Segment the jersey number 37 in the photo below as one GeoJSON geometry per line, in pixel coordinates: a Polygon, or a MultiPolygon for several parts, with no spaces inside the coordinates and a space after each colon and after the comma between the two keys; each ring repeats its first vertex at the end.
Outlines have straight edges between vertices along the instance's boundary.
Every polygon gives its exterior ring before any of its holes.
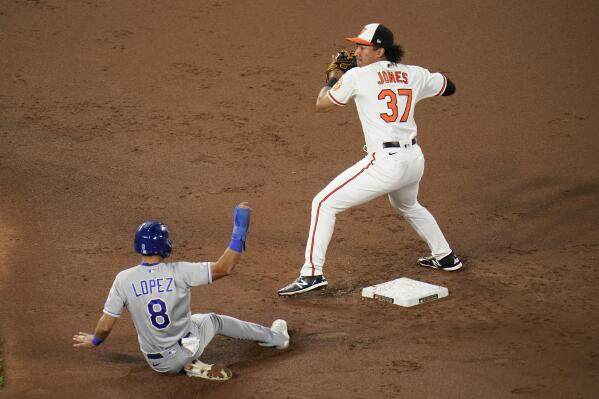
{"type": "Polygon", "coordinates": [[[387,106],[390,112],[384,113],[380,113],[380,116],[385,122],[390,123],[396,122],[399,115],[398,106],[398,96],[406,96],[406,104],[399,122],[407,122],[411,108],[412,96],[412,89],[398,89],[397,93],[391,89],[383,89],[378,95],[378,100],[387,100],[387,106]]]}

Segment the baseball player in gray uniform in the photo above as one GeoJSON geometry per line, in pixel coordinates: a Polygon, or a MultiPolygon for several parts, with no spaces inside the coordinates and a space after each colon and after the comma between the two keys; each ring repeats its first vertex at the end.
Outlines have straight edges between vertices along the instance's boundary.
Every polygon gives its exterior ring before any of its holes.
{"type": "Polygon", "coordinates": [[[417,142],[417,128],[414,116],[415,105],[423,99],[436,96],[449,96],[455,92],[455,85],[441,73],[432,73],[422,67],[402,64],[403,48],[395,43],[393,33],[382,24],[374,23],[365,26],[357,37],[347,39],[356,44],[355,55],[358,67],[349,70],[344,74],[340,66],[329,73],[329,80],[317,97],[316,108],[317,112],[327,112],[337,107],[342,107],[354,100],[365,136],[367,156],[334,178],[312,201],[311,223],[305,253],[305,261],[296,280],[277,292],[283,296],[295,295],[328,285],[323,273],[326,251],[332,237],[337,214],[352,207],[360,205],[383,195],[387,195],[392,206],[402,215],[429,246],[432,255],[418,259],[418,265],[447,271],[456,271],[462,267],[462,263],[450,247],[433,216],[417,200],[419,185],[424,169],[424,156],[417,142]]]}
{"type": "Polygon", "coordinates": [[[250,219],[250,209],[245,202],[235,207],[233,235],[229,246],[217,262],[164,262],[171,255],[172,245],[167,226],[154,220],[144,222],[135,233],[134,250],[142,256],[140,264],[120,272],[115,279],[103,309],[103,314],[97,324],[94,334],[80,332],[73,337],[75,347],[94,348],[107,339],[124,308],[131,314],[138,336],[140,348],[149,366],[157,372],[173,374],[184,370],[188,376],[217,380],[226,380],[232,377],[231,371],[223,365],[205,364],[198,359],[215,335],[219,334],[227,337],[257,341],[260,345],[282,349],[287,348],[290,341],[285,320],[275,320],[270,328],[218,314],[191,314],[190,305],[191,287],[209,284],[231,273],[244,250],[250,219]]]}

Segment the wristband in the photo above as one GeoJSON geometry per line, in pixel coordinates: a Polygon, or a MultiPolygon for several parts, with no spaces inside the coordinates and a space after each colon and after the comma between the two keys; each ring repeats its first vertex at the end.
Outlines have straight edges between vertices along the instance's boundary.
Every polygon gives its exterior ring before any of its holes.
{"type": "Polygon", "coordinates": [[[236,207],[234,211],[234,225],[232,234],[231,239],[245,241],[247,237],[247,233],[249,228],[250,222],[250,209],[246,208],[236,207]]]}
{"type": "Polygon", "coordinates": [[[332,77],[327,82],[325,86],[329,87],[333,87],[338,81],[339,79],[332,77]]]}
{"type": "Polygon", "coordinates": [[[245,242],[247,238],[247,233],[249,228],[250,222],[250,209],[248,208],[237,206],[234,210],[234,225],[230,243],[229,248],[234,251],[241,253],[245,248],[245,242]]]}
{"type": "Polygon", "coordinates": [[[103,341],[99,339],[99,338],[94,335],[92,339],[92,343],[95,347],[96,346],[100,345],[103,341]]]}
{"type": "Polygon", "coordinates": [[[232,239],[229,245],[229,249],[233,250],[233,251],[241,253],[245,247],[245,243],[243,242],[245,241],[232,239]]]}

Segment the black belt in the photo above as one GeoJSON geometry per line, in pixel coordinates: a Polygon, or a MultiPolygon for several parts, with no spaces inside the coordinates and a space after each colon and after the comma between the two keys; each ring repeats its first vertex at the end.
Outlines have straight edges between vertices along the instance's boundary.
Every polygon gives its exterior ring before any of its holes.
{"type": "MultiPolygon", "coordinates": [[[[409,145],[407,144],[402,145],[400,142],[396,141],[391,141],[393,142],[384,142],[382,146],[383,146],[383,148],[405,147],[406,147],[409,145]]],[[[411,145],[415,145],[417,142],[416,138],[413,138],[411,141],[411,145]]]]}
{"type": "MultiPolygon", "coordinates": [[[[159,353],[154,353],[152,354],[146,354],[146,357],[149,359],[161,359],[164,357],[159,353]]],[[[181,345],[182,345],[182,339],[185,338],[189,337],[191,334],[191,332],[190,332],[185,335],[185,336],[178,340],[178,344],[181,345]]]]}

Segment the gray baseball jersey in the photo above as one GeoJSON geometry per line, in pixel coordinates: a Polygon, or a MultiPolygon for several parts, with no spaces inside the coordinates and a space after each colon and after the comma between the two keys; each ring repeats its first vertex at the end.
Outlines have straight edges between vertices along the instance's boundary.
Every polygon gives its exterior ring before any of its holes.
{"type": "Polygon", "coordinates": [[[187,262],[148,264],[144,263],[120,272],[116,277],[104,306],[104,313],[114,317],[120,317],[123,307],[127,308],[132,317],[136,329],[141,350],[145,353],[157,353],[171,347],[191,330],[190,288],[193,286],[206,285],[212,282],[210,262],[193,263],[187,262]]]}

